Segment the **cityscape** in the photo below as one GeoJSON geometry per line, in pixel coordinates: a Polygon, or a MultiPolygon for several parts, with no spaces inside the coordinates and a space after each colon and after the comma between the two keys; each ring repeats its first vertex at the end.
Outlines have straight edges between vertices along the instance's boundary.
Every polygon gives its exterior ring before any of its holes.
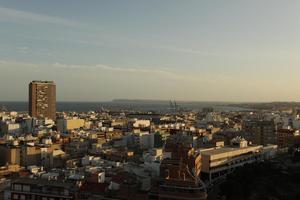
{"type": "MultiPolygon", "coordinates": [[[[292,184],[294,176],[299,176],[300,160],[300,108],[277,103],[269,110],[269,104],[253,104],[241,104],[239,110],[236,105],[226,106],[227,110],[219,111],[211,107],[204,107],[200,110],[191,110],[184,108],[177,101],[169,101],[169,109],[158,111],[144,111],[117,108],[110,110],[100,107],[96,111],[80,112],[56,112],[56,85],[54,81],[33,81],[28,85],[29,93],[28,111],[14,112],[2,107],[0,129],[1,134],[0,157],[1,193],[1,199],[191,199],[199,200],[212,199],[238,199],[247,193],[252,198],[262,198],[270,194],[273,190],[260,192],[247,185],[248,192],[241,187],[239,192],[234,191],[234,182],[244,178],[250,173],[263,173],[263,170],[274,170],[283,179],[287,179],[286,184],[292,184]],[[248,168],[247,174],[236,175],[248,168]],[[233,188],[228,188],[229,182],[233,188]]],[[[299,194],[297,190],[298,180],[288,190],[277,188],[277,199],[296,199],[299,194]]],[[[272,178],[273,173],[269,175],[265,172],[266,179],[272,178]]],[[[255,184],[264,184],[252,177],[255,184]]],[[[279,182],[273,187],[282,187],[279,182]]]]}
{"type": "Polygon", "coordinates": [[[257,200],[300,200],[300,97],[298,92],[299,54],[300,15],[298,11],[300,2],[250,1],[240,1],[215,2],[195,0],[188,1],[172,0],[76,1],[0,0],[0,200],[257,200]]]}

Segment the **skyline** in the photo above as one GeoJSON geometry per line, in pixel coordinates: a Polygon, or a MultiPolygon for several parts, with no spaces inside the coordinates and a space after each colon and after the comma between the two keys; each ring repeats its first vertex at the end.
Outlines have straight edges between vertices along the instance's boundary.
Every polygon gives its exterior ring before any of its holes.
{"type": "Polygon", "coordinates": [[[93,1],[88,4],[81,1],[60,1],[43,2],[32,0],[22,4],[18,1],[0,1],[0,43],[0,89],[1,93],[0,101],[28,101],[28,83],[33,80],[54,80],[57,85],[57,101],[107,101],[115,99],[151,99],[166,100],[171,99],[191,101],[243,102],[300,101],[300,96],[297,92],[300,58],[298,54],[300,49],[298,36],[300,32],[300,2],[288,1],[253,1],[249,2],[231,1],[222,2],[200,1],[190,1],[186,4],[182,1],[93,1]]]}

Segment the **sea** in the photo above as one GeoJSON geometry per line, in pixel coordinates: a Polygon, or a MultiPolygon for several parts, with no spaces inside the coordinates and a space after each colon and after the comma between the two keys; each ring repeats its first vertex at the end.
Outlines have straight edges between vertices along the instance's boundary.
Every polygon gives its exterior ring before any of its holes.
{"type": "MultiPolygon", "coordinates": [[[[141,111],[166,112],[170,111],[171,106],[174,105],[174,102],[170,103],[169,101],[156,101],[126,100],[122,100],[118,101],[96,102],[57,102],[56,104],[58,112],[73,112],[71,111],[77,112],[98,111],[103,109],[114,110],[124,110],[141,111]]],[[[201,110],[206,107],[212,107],[216,111],[242,111],[246,109],[232,106],[231,107],[230,103],[223,102],[176,102],[177,108],[184,110],[201,110]]],[[[8,111],[24,112],[28,111],[28,102],[4,101],[0,103],[0,109],[4,108],[8,111]]]]}

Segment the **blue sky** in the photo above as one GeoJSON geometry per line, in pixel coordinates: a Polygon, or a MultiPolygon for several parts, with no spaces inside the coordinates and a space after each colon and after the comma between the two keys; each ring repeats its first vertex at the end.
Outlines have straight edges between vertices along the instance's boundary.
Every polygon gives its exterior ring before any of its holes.
{"type": "Polygon", "coordinates": [[[27,100],[27,86],[30,81],[37,79],[54,80],[57,84],[57,100],[62,101],[104,101],[118,98],[141,99],[167,99],[209,101],[300,101],[299,85],[300,63],[300,5],[300,1],[258,0],[245,1],[233,0],[223,1],[209,0],[205,1],[195,0],[184,1],[180,0],[91,0],[86,1],[74,0],[53,0],[49,1],[31,0],[12,0],[8,1],[0,0],[0,101],[15,100],[27,100]]]}

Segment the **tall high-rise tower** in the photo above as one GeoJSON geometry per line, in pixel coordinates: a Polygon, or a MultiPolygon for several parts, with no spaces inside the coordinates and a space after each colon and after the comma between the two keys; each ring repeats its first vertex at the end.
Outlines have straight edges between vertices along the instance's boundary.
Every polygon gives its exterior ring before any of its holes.
{"type": "Polygon", "coordinates": [[[56,117],[56,86],[54,82],[52,81],[32,81],[29,85],[29,115],[33,117],[40,118],[46,118],[53,119],[53,121],[56,117]]]}

